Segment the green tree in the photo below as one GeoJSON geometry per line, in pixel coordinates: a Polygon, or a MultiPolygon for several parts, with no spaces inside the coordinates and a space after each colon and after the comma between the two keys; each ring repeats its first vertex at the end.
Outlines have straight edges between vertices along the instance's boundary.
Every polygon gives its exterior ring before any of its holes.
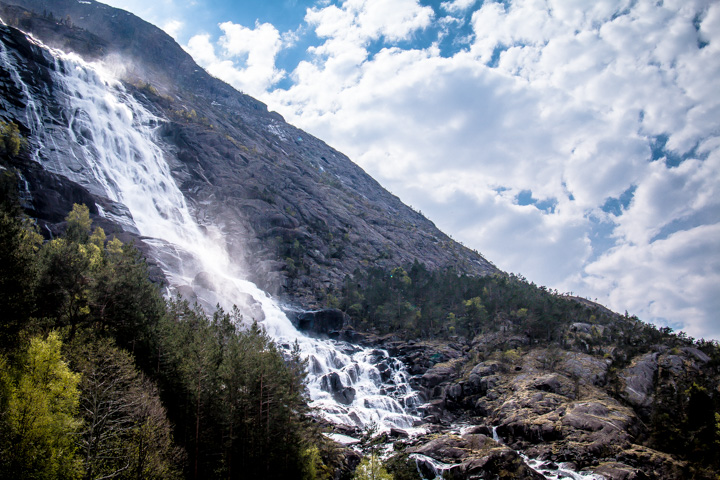
{"type": "Polygon", "coordinates": [[[104,478],[145,479],[178,477],[176,466],[181,457],[171,438],[170,426],[154,385],[137,372],[132,357],[114,346],[111,340],[104,339],[96,342],[84,342],[74,355],[78,369],[82,374],[80,403],[84,424],[80,438],[81,452],[85,461],[86,479],[104,478]]]}
{"type": "Polygon", "coordinates": [[[86,205],[78,204],[74,204],[72,209],[66,218],[67,227],[65,236],[69,241],[79,243],[86,243],[90,237],[91,231],[91,226],[92,222],[89,215],[89,210],[86,205]]]}
{"type": "Polygon", "coordinates": [[[379,456],[373,451],[371,454],[364,457],[358,466],[353,477],[354,480],[391,480],[393,479],[392,475],[388,473],[379,456]]]}
{"type": "Polygon", "coordinates": [[[88,321],[90,313],[91,264],[98,259],[93,259],[84,245],[69,241],[64,238],[57,238],[45,244],[40,251],[39,261],[38,298],[39,313],[43,317],[55,319],[59,325],[70,326],[70,339],[74,336],[78,326],[88,321]]]}
{"type": "Polygon", "coordinates": [[[78,384],[80,376],[70,370],[61,355],[62,343],[57,332],[51,332],[46,339],[33,338],[16,371],[10,376],[6,375],[4,380],[3,422],[6,429],[3,433],[3,443],[0,458],[0,469],[6,478],[23,479],[69,479],[80,478],[82,474],[82,461],[76,454],[77,448],[75,438],[82,422],[76,417],[79,398],[78,384]]]}
{"type": "Polygon", "coordinates": [[[21,149],[27,145],[27,141],[20,133],[18,125],[13,122],[6,122],[0,121],[0,153],[4,153],[12,157],[18,155],[21,149]]]}
{"type": "Polygon", "coordinates": [[[0,310],[3,316],[3,320],[0,324],[0,348],[9,351],[17,347],[21,330],[26,326],[35,309],[35,292],[37,277],[37,271],[36,252],[41,242],[41,237],[28,222],[23,222],[4,211],[0,211],[0,310]]]}

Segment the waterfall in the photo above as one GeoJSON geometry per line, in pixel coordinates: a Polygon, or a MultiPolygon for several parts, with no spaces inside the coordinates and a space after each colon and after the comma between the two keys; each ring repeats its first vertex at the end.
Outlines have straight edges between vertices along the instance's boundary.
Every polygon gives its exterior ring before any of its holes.
{"type": "Polygon", "coordinates": [[[318,412],[333,422],[363,427],[374,421],[382,431],[392,427],[409,428],[419,419],[412,414],[419,400],[410,387],[404,366],[384,350],[364,348],[338,341],[310,338],[297,331],[274,299],[245,279],[242,271],[227,254],[222,230],[214,225],[198,225],[188,203],[172,177],[165,152],[157,142],[157,130],[166,120],[153,114],[132,96],[121,83],[100,64],[88,64],[76,55],[53,50],[33,40],[54,63],[52,99],[55,103],[52,111],[36,99],[31,87],[22,80],[21,65],[6,46],[0,42],[0,67],[10,73],[10,77],[24,96],[26,125],[32,133],[30,140],[36,160],[47,169],[82,185],[95,195],[124,206],[124,214],[110,213],[98,206],[101,215],[110,216],[129,230],[139,233],[151,248],[150,254],[162,268],[171,286],[175,288],[191,287],[202,305],[213,307],[218,303],[227,311],[236,304],[246,320],[256,319],[281,346],[297,341],[309,362],[309,391],[312,402],[318,412]]]}

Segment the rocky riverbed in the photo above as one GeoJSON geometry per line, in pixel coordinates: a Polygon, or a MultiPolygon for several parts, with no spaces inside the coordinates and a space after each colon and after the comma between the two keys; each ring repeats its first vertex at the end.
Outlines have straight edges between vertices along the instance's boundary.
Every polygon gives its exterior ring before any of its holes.
{"type": "MultiPolygon", "coordinates": [[[[696,348],[672,349],[657,344],[654,351],[620,362],[609,352],[582,353],[572,341],[565,349],[535,346],[522,336],[499,333],[481,336],[472,341],[401,341],[390,336],[380,337],[347,329],[330,334],[364,344],[380,346],[405,362],[413,384],[425,402],[421,408],[422,420],[418,426],[424,433],[413,437],[397,431],[386,433],[385,441],[393,445],[389,457],[395,455],[427,478],[439,473],[449,478],[564,478],[557,473],[563,469],[581,478],[604,478],[610,480],[653,478],[685,478],[689,465],[673,456],[648,446],[649,431],[648,418],[658,401],[656,394],[662,387],[702,371],[710,359],[696,348]]],[[[343,430],[345,434],[359,436],[362,432],[343,430]]]]}

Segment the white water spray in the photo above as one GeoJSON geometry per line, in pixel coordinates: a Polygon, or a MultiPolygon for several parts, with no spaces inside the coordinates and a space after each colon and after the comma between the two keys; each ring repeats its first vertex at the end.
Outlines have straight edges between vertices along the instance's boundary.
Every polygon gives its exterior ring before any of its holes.
{"type": "Polygon", "coordinates": [[[410,387],[403,365],[382,350],[371,350],[340,342],[310,338],[297,331],[274,300],[250,282],[243,279],[243,272],[228,256],[222,231],[214,225],[198,225],[184,196],[173,179],[163,150],[158,146],[156,132],[164,120],[154,115],[142,105],[102,66],[85,62],[75,55],[67,54],[42,46],[55,61],[54,95],[60,111],[52,115],[40,109],[29,88],[22,80],[17,64],[3,44],[0,53],[0,67],[12,73],[11,77],[25,96],[26,115],[36,159],[47,169],[81,184],[94,194],[105,197],[127,208],[129,215],[112,217],[130,230],[136,230],[152,248],[151,254],[163,269],[171,285],[176,288],[191,287],[202,305],[211,307],[218,304],[228,311],[234,303],[238,305],[246,320],[258,320],[279,344],[297,341],[310,363],[309,390],[313,405],[330,421],[363,427],[374,421],[382,430],[411,427],[418,419],[410,413],[418,403],[417,397],[410,387]]]}

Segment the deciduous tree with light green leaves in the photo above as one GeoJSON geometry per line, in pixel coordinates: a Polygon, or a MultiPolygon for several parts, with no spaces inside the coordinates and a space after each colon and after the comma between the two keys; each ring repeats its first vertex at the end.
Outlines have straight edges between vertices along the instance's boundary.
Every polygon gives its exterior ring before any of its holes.
{"type": "Polygon", "coordinates": [[[372,452],[369,456],[365,456],[355,471],[354,480],[392,480],[393,476],[388,473],[377,453],[372,452]]]}
{"type": "Polygon", "coordinates": [[[82,461],[76,454],[77,447],[76,436],[82,423],[77,417],[79,397],[78,384],[81,376],[72,372],[62,358],[61,353],[62,343],[57,332],[51,332],[46,339],[38,337],[32,338],[17,367],[8,371],[5,359],[0,359],[2,404],[2,442],[0,456],[0,469],[4,478],[23,479],[71,479],[80,478],[83,472],[82,461]]]}

